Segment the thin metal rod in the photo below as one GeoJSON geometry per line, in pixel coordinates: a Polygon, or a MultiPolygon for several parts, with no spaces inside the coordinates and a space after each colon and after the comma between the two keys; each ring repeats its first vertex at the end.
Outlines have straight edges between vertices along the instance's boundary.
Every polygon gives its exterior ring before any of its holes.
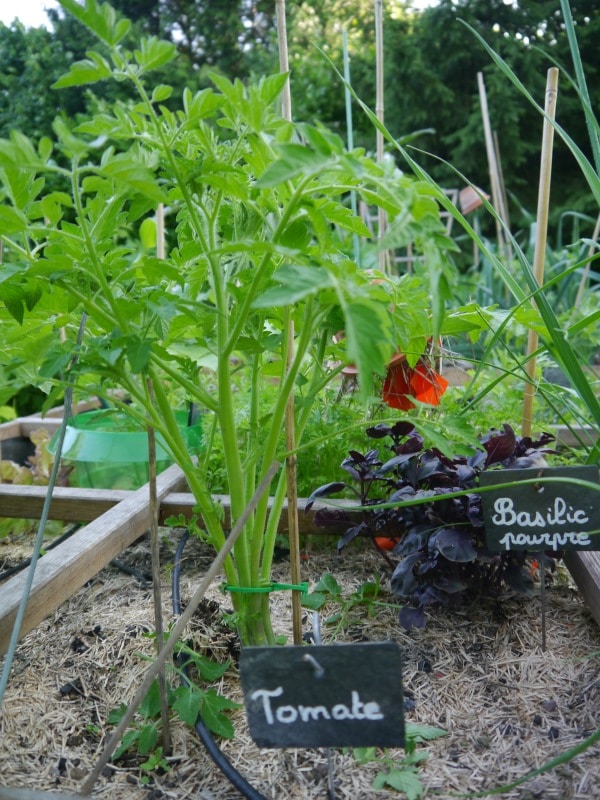
{"type": "MultiPolygon", "coordinates": [[[[331,748],[325,748],[325,753],[327,761],[328,775],[328,796],[329,800],[336,800],[335,785],[335,778],[332,752],[331,748]]],[[[312,618],[313,638],[316,646],[322,645],[322,641],[320,621],[320,617],[319,612],[315,611],[312,618]]]]}
{"type": "MultiPolygon", "coordinates": [[[[68,378],[64,396],[63,417],[60,426],[54,460],[45,497],[28,572],[23,588],[21,599],[16,615],[0,681],[0,709],[6,689],[30,594],[49,516],[53,492],[57,481],[66,429],[71,412],[73,396],[74,374],[71,370],[68,378]]],[[[75,365],[82,342],[88,315],[84,312],[81,317],[74,353],[71,362],[71,368],[75,365]]]]}
{"type": "Polygon", "coordinates": [[[540,557],[540,590],[541,612],[542,640],[541,644],[543,653],[546,649],[546,596],[546,567],[545,563],[546,559],[545,553],[542,550],[540,557]]]}

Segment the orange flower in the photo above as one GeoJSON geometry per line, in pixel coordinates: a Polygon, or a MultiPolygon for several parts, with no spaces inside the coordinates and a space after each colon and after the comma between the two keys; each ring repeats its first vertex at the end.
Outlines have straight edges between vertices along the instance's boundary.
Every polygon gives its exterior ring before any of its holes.
{"type": "Polygon", "coordinates": [[[414,408],[413,398],[417,401],[431,405],[438,405],[448,385],[447,381],[437,373],[421,358],[413,368],[408,365],[403,355],[397,355],[390,361],[382,392],[382,398],[386,404],[393,408],[405,411],[414,408]]]}

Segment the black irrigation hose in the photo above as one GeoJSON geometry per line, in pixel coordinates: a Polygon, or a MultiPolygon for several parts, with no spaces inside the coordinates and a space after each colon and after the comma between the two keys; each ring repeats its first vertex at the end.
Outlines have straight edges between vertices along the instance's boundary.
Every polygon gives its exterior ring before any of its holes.
{"type": "MultiPolygon", "coordinates": [[[[0,573],[0,583],[23,570],[27,568],[31,563],[32,559],[30,557],[7,569],[0,573]]],[[[65,531],[65,532],[51,542],[45,547],[45,551],[49,551],[65,541],[69,538],[80,528],[82,523],[76,523],[65,531]]]]}
{"type": "MultiPolygon", "coordinates": [[[[195,729],[208,754],[233,786],[248,800],[268,800],[259,792],[240,774],[223,753],[214,739],[210,731],[199,716],[195,724],[195,729]]],[[[176,550],[174,567],[172,573],[172,581],[173,611],[175,615],[181,615],[180,579],[182,554],[189,537],[189,531],[185,530],[176,550]]],[[[182,673],[182,684],[189,687],[191,685],[183,654],[177,655],[177,661],[182,673]]]]}

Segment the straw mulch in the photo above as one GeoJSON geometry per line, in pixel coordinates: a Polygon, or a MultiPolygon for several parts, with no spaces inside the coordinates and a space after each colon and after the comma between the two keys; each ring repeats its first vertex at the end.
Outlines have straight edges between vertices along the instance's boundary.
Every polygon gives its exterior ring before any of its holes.
{"type": "MultiPolygon", "coordinates": [[[[450,798],[463,793],[482,792],[520,777],[582,741],[600,726],[599,629],[563,569],[552,580],[547,593],[547,651],[541,652],[540,598],[507,597],[431,613],[427,629],[405,633],[397,626],[397,610],[382,604],[370,618],[363,607],[351,609],[343,626],[323,626],[328,641],[398,640],[405,654],[404,679],[408,720],[444,728],[448,735],[426,745],[430,755],[419,770],[427,798],[450,798]]],[[[0,785],[77,794],[112,728],[107,722],[109,711],[134,695],[154,648],[153,638],[144,635],[153,628],[151,590],[112,566],[105,569],[20,643],[0,720],[0,785]]],[[[151,775],[148,785],[137,755],[106,768],[92,796],[122,800],[159,798],[229,800],[240,796],[217,771],[190,728],[174,721],[168,772],[151,775]]],[[[242,708],[232,714],[237,734],[222,746],[232,762],[265,797],[286,800],[328,798],[326,753],[316,750],[259,750],[248,735],[242,708]]],[[[501,796],[523,800],[591,800],[599,795],[600,763],[597,747],[501,796]]],[[[229,600],[215,585],[189,631],[197,649],[219,660],[233,658],[233,664],[217,687],[231,699],[242,701],[235,661],[238,650],[236,635],[221,622],[229,600]]],[[[315,539],[308,542],[310,553],[304,564],[305,578],[315,583],[325,571],[333,573],[347,595],[383,569],[378,556],[360,548],[352,549],[341,559],[315,539]]],[[[335,796],[340,800],[393,797],[395,793],[371,788],[379,765],[358,766],[351,754],[334,751],[335,796]]],[[[193,541],[186,550],[181,597],[188,599],[210,559],[209,549],[193,541]]],[[[278,631],[290,634],[289,596],[273,594],[274,617],[278,631]]],[[[149,544],[143,540],[123,554],[122,560],[149,570],[149,544]]],[[[164,568],[165,623],[171,621],[168,567],[164,568]]],[[[175,543],[165,531],[163,564],[172,564],[175,543]]],[[[0,568],[11,559],[9,545],[0,545],[0,568]]],[[[289,580],[286,562],[278,564],[279,580],[289,580]]],[[[381,601],[390,601],[383,577],[381,601]]],[[[387,753],[400,761],[403,750],[387,753]]]]}

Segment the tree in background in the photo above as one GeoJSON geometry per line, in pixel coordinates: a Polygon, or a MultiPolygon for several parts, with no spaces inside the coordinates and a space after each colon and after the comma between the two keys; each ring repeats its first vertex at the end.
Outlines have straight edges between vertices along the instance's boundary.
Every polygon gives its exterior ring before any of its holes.
{"type": "MultiPolygon", "coordinates": [[[[503,0],[440,0],[438,5],[418,12],[401,0],[385,1],[385,123],[397,138],[424,128],[435,132],[420,137],[415,144],[437,158],[419,157],[440,183],[455,187],[459,181],[439,159],[445,160],[484,188],[489,182],[476,73],[484,73],[492,126],[497,133],[507,189],[520,203],[531,212],[535,208],[542,118],[500,73],[462,19],[480,33],[509,63],[542,105],[550,54],[567,72],[573,70],[558,0],[520,0],[509,5],[503,0]]],[[[273,0],[113,0],[114,7],[134,21],[127,44],[133,47],[140,31],[170,39],[177,45],[182,56],[162,79],[175,89],[167,104],[178,105],[184,86],[195,90],[211,83],[206,71],[215,70],[234,80],[278,71],[273,0]]],[[[347,33],[353,88],[372,109],[375,105],[374,0],[315,0],[288,4],[288,31],[294,118],[300,121],[320,122],[344,135],[346,122],[343,86],[317,48],[324,50],[339,69],[343,69],[342,36],[347,33]]],[[[56,114],[73,119],[99,102],[129,101],[123,86],[99,83],[90,91],[80,87],[51,91],[50,87],[72,61],[82,59],[92,43],[85,29],[76,21],[55,10],[47,12],[54,30],[25,29],[20,25],[0,26],[0,137],[16,127],[35,138],[49,133],[56,114]]],[[[600,6],[596,0],[572,0],[571,4],[593,104],[600,100],[600,6]]],[[[568,150],[557,140],[555,147],[552,208],[589,211],[590,196],[568,150]]],[[[557,118],[587,153],[588,140],[580,105],[566,78],[561,79],[557,118]]],[[[354,142],[372,151],[375,146],[373,130],[363,113],[354,109],[354,142]]]]}
{"type": "MultiPolygon", "coordinates": [[[[422,148],[448,162],[482,187],[489,185],[488,171],[476,73],[483,72],[492,127],[497,134],[507,189],[529,210],[535,210],[538,181],[542,118],[493,64],[485,50],[461,20],[471,26],[507,61],[543,107],[547,70],[554,58],[564,70],[573,71],[560,8],[556,1],[524,0],[509,5],[502,0],[441,0],[439,5],[414,16],[410,28],[404,21],[386,20],[386,114],[386,121],[392,132],[398,136],[420,128],[433,128],[435,132],[421,143],[422,148]]],[[[600,34],[600,7],[595,0],[574,1],[571,5],[576,21],[582,59],[586,69],[593,105],[600,100],[598,38],[600,34]]],[[[585,210],[591,209],[591,197],[570,154],[557,138],[555,149],[552,207],[585,210]]],[[[560,82],[557,117],[581,147],[589,153],[588,139],[580,103],[565,77],[560,82]]],[[[449,168],[436,161],[425,159],[427,166],[438,180],[450,186],[458,181],[449,168]]]]}

